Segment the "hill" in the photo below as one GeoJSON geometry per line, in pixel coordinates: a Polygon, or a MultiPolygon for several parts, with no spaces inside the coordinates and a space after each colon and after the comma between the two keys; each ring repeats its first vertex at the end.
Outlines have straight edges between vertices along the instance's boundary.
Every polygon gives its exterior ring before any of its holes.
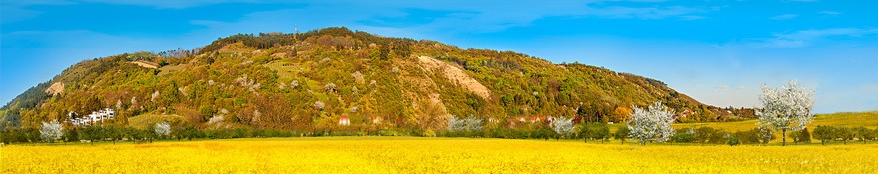
{"type": "Polygon", "coordinates": [[[40,122],[48,120],[66,120],[71,112],[82,115],[105,108],[115,108],[117,118],[107,122],[128,126],[133,119],[139,125],[149,125],[142,122],[162,118],[175,118],[172,124],[197,126],[202,129],[239,128],[366,130],[404,129],[425,131],[443,129],[447,119],[453,115],[459,117],[478,117],[486,120],[489,127],[515,127],[518,119],[540,119],[553,116],[576,117],[588,122],[624,122],[633,105],[644,106],[655,101],[661,101],[678,112],[679,122],[706,122],[736,120],[753,116],[753,109],[718,108],[701,103],[670,88],[661,81],[636,75],[578,63],[555,64],[539,58],[515,52],[484,49],[463,49],[433,41],[379,36],[343,28],[328,28],[301,33],[280,33],[240,34],[218,39],[211,44],[197,49],[126,53],[83,61],[73,65],[52,79],[31,88],[0,109],[0,119],[5,127],[39,127],[40,122]],[[339,126],[339,119],[349,119],[350,126],[339,126]]]}

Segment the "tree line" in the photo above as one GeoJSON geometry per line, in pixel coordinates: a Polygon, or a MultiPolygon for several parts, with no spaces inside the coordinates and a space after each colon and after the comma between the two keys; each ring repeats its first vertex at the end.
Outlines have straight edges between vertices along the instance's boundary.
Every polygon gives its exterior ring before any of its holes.
{"type": "Polygon", "coordinates": [[[814,131],[814,138],[820,140],[822,145],[826,142],[841,141],[845,144],[849,141],[856,140],[862,141],[864,144],[868,141],[873,141],[878,140],[878,128],[871,130],[863,126],[854,127],[840,126],[825,126],[821,125],[816,127],[814,131]]]}
{"type": "MultiPolygon", "coordinates": [[[[336,131],[329,129],[310,131],[296,131],[269,129],[244,128],[232,129],[202,130],[192,126],[172,126],[167,123],[159,123],[143,129],[116,126],[112,124],[101,124],[65,129],[55,121],[43,124],[41,129],[26,128],[22,129],[9,129],[0,133],[0,142],[6,144],[71,143],[120,142],[145,143],[157,140],[178,140],[248,138],[322,136],[420,136],[463,137],[559,140],[563,139],[572,140],[592,141],[604,143],[611,140],[619,141],[624,144],[629,139],[644,139],[631,132],[632,126],[626,125],[611,133],[609,124],[597,122],[573,124],[573,120],[559,117],[549,121],[531,122],[517,128],[494,128],[484,129],[485,125],[491,124],[475,117],[459,118],[454,117],[448,121],[448,129],[430,134],[417,129],[355,130],[336,131]]],[[[684,143],[706,145],[728,144],[732,146],[744,144],[763,145],[778,138],[773,130],[765,127],[759,127],[748,130],[730,132],[710,127],[672,128],[672,135],[663,140],[646,138],[644,142],[684,143]]],[[[878,129],[869,129],[863,126],[853,127],[820,125],[812,132],[806,128],[796,131],[791,131],[790,136],[794,143],[811,143],[812,138],[820,140],[822,145],[826,142],[838,142],[859,141],[865,143],[878,140],[878,129]]]]}

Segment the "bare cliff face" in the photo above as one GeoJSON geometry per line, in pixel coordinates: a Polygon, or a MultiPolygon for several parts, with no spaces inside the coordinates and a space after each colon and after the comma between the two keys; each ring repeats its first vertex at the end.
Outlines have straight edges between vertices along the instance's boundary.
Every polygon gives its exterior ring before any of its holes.
{"type": "Polygon", "coordinates": [[[49,86],[49,88],[44,91],[49,94],[56,95],[63,93],[64,89],[64,83],[58,82],[56,82],[49,86]]]}
{"type": "Polygon", "coordinates": [[[436,59],[428,56],[417,56],[420,63],[425,66],[427,70],[432,72],[437,73],[443,74],[445,78],[456,83],[468,91],[473,93],[481,97],[486,100],[489,100],[491,97],[490,90],[479,82],[465,73],[464,71],[457,67],[445,62],[436,59]]]}

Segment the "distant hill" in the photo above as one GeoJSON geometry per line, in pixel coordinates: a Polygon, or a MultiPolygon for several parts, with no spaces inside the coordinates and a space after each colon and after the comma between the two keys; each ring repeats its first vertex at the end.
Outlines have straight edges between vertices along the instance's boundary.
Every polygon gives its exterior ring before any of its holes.
{"type": "Polygon", "coordinates": [[[175,124],[195,125],[202,129],[235,128],[311,129],[320,128],[351,129],[407,129],[430,130],[442,129],[450,116],[484,118],[490,126],[514,127],[514,120],[557,116],[578,117],[587,122],[624,122],[633,105],[644,106],[658,100],[677,111],[679,122],[706,122],[736,120],[754,116],[751,109],[718,108],[701,103],[670,88],[661,81],[632,74],[615,72],[609,69],[576,63],[554,64],[546,60],[515,52],[484,49],[463,49],[433,41],[379,36],[343,28],[328,28],[301,33],[279,33],[241,34],[219,39],[199,49],[127,53],[83,61],[68,68],[51,80],[31,88],[0,109],[0,119],[5,127],[38,127],[40,122],[50,120],[66,120],[70,112],[85,114],[104,108],[115,108],[118,116],[111,123],[126,125],[133,119],[139,125],[150,124],[144,122],[170,119],[175,124]],[[339,127],[339,119],[350,119],[350,126],[339,127]]]}

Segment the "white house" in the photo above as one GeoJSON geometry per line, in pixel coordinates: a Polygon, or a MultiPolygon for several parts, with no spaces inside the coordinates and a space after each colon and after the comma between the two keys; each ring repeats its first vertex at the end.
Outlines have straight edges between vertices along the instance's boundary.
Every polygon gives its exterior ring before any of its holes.
{"type": "Polygon", "coordinates": [[[90,125],[96,122],[108,119],[112,119],[115,118],[115,111],[110,108],[106,108],[102,110],[94,111],[90,114],[85,116],[77,117],[77,114],[74,112],[67,113],[70,118],[69,122],[76,126],[81,126],[90,125]]]}
{"type": "Polygon", "coordinates": [[[344,126],[348,126],[350,125],[350,121],[348,117],[346,115],[342,115],[340,119],[339,120],[339,125],[344,126]]]}

